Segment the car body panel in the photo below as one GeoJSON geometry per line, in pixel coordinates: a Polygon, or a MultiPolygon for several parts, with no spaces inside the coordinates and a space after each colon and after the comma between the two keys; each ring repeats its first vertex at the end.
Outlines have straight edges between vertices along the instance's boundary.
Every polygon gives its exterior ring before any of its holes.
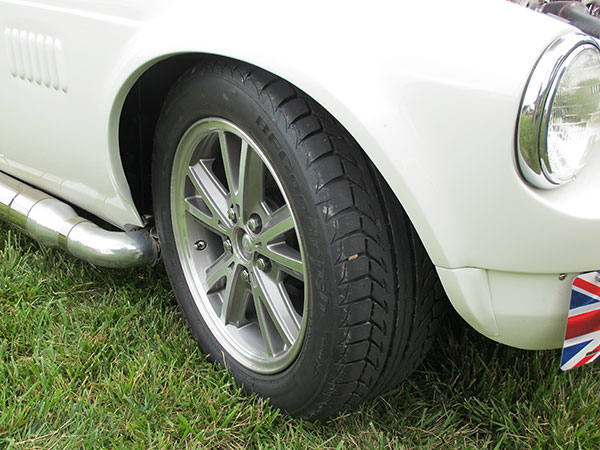
{"type": "MultiPolygon", "coordinates": [[[[515,258],[515,252],[498,240],[526,231],[510,217],[473,214],[474,204],[498,205],[509,197],[517,214],[528,211],[543,216],[545,205],[522,183],[514,169],[513,137],[516,114],[523,87],[538,56],[552,38],[570,30],[567,25],[500,0],[483,4],[468,1],[438,5],[425,30],[416,19],[429,11],[422,3],[399,6],[385,4],[364,11],[359,2],[322,4],[318,16],[305,4],[283,28],[275,22],[285,7],[273,1],[258,10],[253,5],[235,1],[227,5],[198,2],[95,1],[87,2],[46,0],[42,2],[3,2],[2,28],[18,29],[59,38],[65,50],[65,69],[70,83],[68,93],[55,93],[9,75],[6,67],[0,67],[5,100],[2,134],[20,145],[2,149],[2,169],[80,206],[118,226],[140,225],[120,163],[118,148],[118,117],[126,94],[139,75],[153,63],[173,54],[193,52],[214,53],[250,62],[290,80],[325,106],[354,136],[387,179],[413,221],[435,264],[445,267],[477,267],[535,272],[555,270],[540,263],[548,257],[515,258]],[[458,12],[475,8],[495,20],[477,22],[458,12]],[[39,171],[39,148],[46,148],[49,156],[39,171]],[[511,22],[514,32],[505,34],[505,23],[511,22]],[[223,23],[217,17],[226,18],[228,32],[223,32],[223,23]],[[274,29],[286,35],[274,39],[274,29]],[[36,127],[36,137],[28,133],[36,127]]],[[[589,266],[589,261],[571,261],[573,270],[589,266]]],[[[568,223],[569,213],[558,216],[568,223]]]]}
{"type": "Polygon", "coordinates": [[[455,310],[477,331],[493,340],[515,347],[526,349],[546,349],[559,348],[563,345],[572,282],[576,274],[534,274],[497,271],[473,268],[446,269],[437,267],[437,273],[455,310]]]}
{"type": "Polygon", "coordinates": [[[0,58],[0,93],[4,107],[0,111],[0,133],[5,137],[0,153],[0,169],[6,172],[71,202],[117,225],[141,225],[119,160],[111,157],[108,128],[114,93],[108,76],[114,64],[114,47],[118,41],[127,41],[135,30],[135,23],[119,18],[109,21],[110,16],[64,7],[58,7],[62,2],[3,2],[1,6],[0,25],[3,35],[2,46],[4,55],[10,49],[20,69],[14,76],[9,58],[0,58]],[[38,76],[42,72],[52,72],[52,66],[62,74],[59,90],[53,87],[52,77],[38,76]],[[32,39],[36,44],[40,35],[44,42],[51,41],[50,49],[31,44],[32,39]],[[110,39],[103,39],[108,32],[110,39]],[[62,56],[57,52],[60,45],[62,56]],[[46,62],[46,71],[41,67],[46,62]]]}

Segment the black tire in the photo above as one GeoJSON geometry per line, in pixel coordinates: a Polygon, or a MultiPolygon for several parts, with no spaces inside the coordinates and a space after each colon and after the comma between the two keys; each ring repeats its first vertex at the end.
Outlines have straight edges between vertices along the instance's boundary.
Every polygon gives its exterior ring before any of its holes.
{"type": "Polygon", "coordinates": [[[312,419],[327,417],[391,388],[413,371],[425,356],[440,321],[442,292],[434,269],[410,222],[390,190],[346,130],[317,103],[286,81],[250,65],[211,57],[189,71],[178,81],[167,98],[157,126],[152,166],[154,211],[165,265],[177,299],[192,332],[203,350],[215,361],[227,367],[233,376],[248,391],[270,398],[272,404],[297,417],[312,419]],[[175,244],[170,190],[175,154],[183,135],[195,122],[208,117],[224,118],[241,128],[260,146],[282,184],[296,222],[305,255],[307,300],[306,329],[298,353],[289,365],[276,373],[259,373],[250,369],[229,354],[210,330],[193,297],[175,244]]]}

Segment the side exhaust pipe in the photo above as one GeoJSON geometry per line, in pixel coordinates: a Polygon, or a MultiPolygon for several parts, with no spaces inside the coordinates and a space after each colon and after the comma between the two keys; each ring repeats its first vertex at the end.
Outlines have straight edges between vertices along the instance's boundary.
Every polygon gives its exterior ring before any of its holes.
{"type": "Polygon", "coordinates": [[[109,231],[78,215],[72,207],[49,195],[20,182],[4,173],[0,173],[0,219],[15,225],[41,244],[56,248],[62,248],[77,257],[95,265],[107,267],[118,268],[150,264],[158,259],[158,244],[147,230],[125,231],[109,231]]]}

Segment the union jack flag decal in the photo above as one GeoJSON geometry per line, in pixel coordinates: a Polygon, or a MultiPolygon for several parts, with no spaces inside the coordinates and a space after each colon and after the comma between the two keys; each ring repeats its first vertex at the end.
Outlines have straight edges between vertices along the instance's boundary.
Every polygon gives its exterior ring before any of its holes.
{"type": "Polygon", "coordinates": [[[567,370],[593,362],[600,356],[600,272],[590,272],[578,276],[573,283],[565,337],[562,354],[561,365],[561,370],[567,370]]]}

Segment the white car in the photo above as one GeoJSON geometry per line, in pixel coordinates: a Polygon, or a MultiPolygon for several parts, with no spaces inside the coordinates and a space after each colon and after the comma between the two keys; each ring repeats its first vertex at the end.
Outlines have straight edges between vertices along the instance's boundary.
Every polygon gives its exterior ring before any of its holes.
{"type": "Polygon", "coordinates": [[[96,265],[120,267],[157,262],[160,253],[184,316],[202,349],[246,387],[297,417],[322,418],[392,388],[415,369],[432,343],[447,300],[479,332],[499,342],[528,350],[576,345],[578,363],[596,358],[593,324],[576,322],[593,343],[583,347],[581,333],[565,331],[576,281],[589,283],[585,313],[595,312],[595,270],[600,268],[600,154],[595,151],[600,137],[600,48],[592,33],[596,18],[577,2],[583,22],[538,3],[528,8],[504,0],[436,2],[323,2],[147,0],[0,0],[0,217],[18,226],[43,244],[59,247],[96,265]]]}

